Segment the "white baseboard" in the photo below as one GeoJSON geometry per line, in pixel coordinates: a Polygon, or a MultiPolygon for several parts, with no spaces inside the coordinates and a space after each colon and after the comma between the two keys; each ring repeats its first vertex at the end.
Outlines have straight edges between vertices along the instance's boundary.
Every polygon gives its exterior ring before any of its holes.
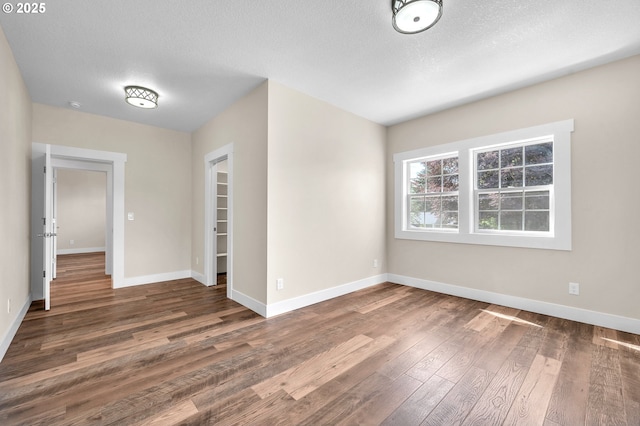
{"type": "Polygon", "coordinates": [[[118,286],[113,288],[121,288],[142,285],[160,282],[182,279],[188,278],[192,277],[192,270],[185,270],[183,271],[179,271],[143,276],[124,278],[122,285],[118,286]]]}
{"type": "Polygon", "coordinates": [[[242,305],[264,317],[266,317],[267,309],[266,305],[236,290],[232,290],[232,300],[242,305]]]}
{"type": "Polygon", "coordinates": [[[70,254],[81,254],[88,253],[101,252],[105,252],[105,247],[96,247],[92,248],[84,248],[62,249],[57,249],[56,253],[61,255],[70,254]]]}
{"type": "Polygon", "coordinates": [[[266,306],[266,317],[268,318],[321,302],[350,293],[375,285],[385,282],[387,279],[386,274],[379,275],[370,277],[330,288],[301,296],[270,304],[266,306]]]}
{"type": "Polygon", "coordinates": [[[640,320],[621,316],[546,302],[475,289],[393,274],[387,274],[387,280],[393,283],[400,284],[441,293],[509,307],[561,318],[593,325],[614,329],[635,334],[640,334],[640,320]]]}
{"type": "Polygon", "coordinates": [[[206,280],[204,275],[198,272],[191,270],[191,278],[192,278],[197,281],[204,285],[206,285],[206,280]]]}
{"type": "Polygon", "coordinates": [[[267,305],[252,298],[236,290],[232,290],[232,299],[262,316],[268,318],[295,310],[337,297],[378,284],[382,283],[386,281],[386,274],[379,275],[360,280],[323,290],[305,295],[267,305]]]}
{"type": "MultiPolygon", "coordinates": [[[[389,273],[382,274],[312,293],[266,305],[236,290],[232,290],[232,299],[262,316],[268,318],[321,302],[388,281],[394,283],[436,292],[509,307],[613,329],[640,335],[640,320],[616,315],[514,296],[454,285],[389,273]]],[[[186,270],[167,273],[136,277],[126,278],[120,288],[179,279],[192,278],[203,284],[205,283],[204,275],[192,270],[186,270]]],[[[16,331],[24,315],[22,315],[16,326],[16,331]]],[[[0,346],[0,354],[1,352],[4,346],[0,346]]],[[[13,338],[14,332],[8,342],[13,338]]]]}
{"type": "Polygon", "coordinates": [[[5,335],[0,342],[0,362],[1,362],[18,330],[30,306],[32,301],[30,296],[29,296],[19,312],[11,326],[5,335]]]}

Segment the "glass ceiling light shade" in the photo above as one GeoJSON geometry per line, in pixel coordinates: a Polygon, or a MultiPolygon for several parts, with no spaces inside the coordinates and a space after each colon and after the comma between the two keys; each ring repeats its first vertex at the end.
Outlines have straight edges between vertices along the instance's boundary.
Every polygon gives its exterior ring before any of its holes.
{"type": "Polygon", "coordinates": [[[126,102],[133,106],[148,109],[156,108],[158,101],[158,94],[154,91],[143,87],[137,86],[126,86],[125,89],[125,98],[126,102]]]}
{"type": "Polygon", "coordinates": [[[393,26],[398,32],[405,34],[415,34],[426,30],[432,27],[441,18],[443,9],[442,0],[392,0],[392,6],[393,16],[392,20],[393,26]]]}

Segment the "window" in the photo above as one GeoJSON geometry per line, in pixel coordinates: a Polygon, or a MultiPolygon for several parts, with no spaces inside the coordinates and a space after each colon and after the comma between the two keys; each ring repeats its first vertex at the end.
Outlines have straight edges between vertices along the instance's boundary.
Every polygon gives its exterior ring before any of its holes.
{"type": "Polygon", "coordinates": [[[510,145],[497,148],[474,151],[475,172],[474,203],[476,214],[474,225],[477,232],[496,231],[550,232],[550,199],[553,188],[553,141],[548,139],[542,142],[510,145]]]}
{"type": "Polygon", "coordinates": [[[571,250],[570,134],[573,130],[573,119],[560,122],[395,154],[395,238],[566,250],[571,250]]]}
{"type": "Polygon", "coordinates": [[[417,229],[458,229],[458,159],[457,155],[440,158],[431,157],[408,163],[409,177],[409,194],[408,198],[409,208],[409,227],[417,229]]]}

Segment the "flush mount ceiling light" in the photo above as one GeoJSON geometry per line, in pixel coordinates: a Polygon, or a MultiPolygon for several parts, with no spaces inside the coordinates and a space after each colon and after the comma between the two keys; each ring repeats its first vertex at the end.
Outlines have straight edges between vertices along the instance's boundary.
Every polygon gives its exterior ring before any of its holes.
{"type": "Polygon", "coordinates": [[[126,102],[134,106],[147,109],[157,108],[158,98],[158,94],[154,91],[143,87],[137,86],[127,86],[125,88],[126,102]]]}
{"type": "Polygon", "coordinates": [[[399,32],[405,34],[413,34],[421,32],[430,28],[439,20],[442,15],[443,6],[442,5],[442,0],[392,0],[392,8],[393,14],[392,23],[394,28],[399,32]]]}

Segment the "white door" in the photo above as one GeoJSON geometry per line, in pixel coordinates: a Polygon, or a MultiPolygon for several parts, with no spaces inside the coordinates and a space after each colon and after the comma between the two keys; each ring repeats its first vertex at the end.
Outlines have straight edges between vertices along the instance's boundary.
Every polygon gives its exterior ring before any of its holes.
{"type": "Polygon", "coordinates": [[[52,279],[55,280],[57,276],[57,231],[59,227],[57,224],[57,170],[54,168],[52,168],[53,177],[52,180],[52,225],[53,229],[52,244],[52,279]]]}
{"type": "Polygon", "coordinates": [[[50,146],[33,143],[32,148],[32,198],[31,221],[31,288],[33,300],[45,300],[45,310],[50,310],[50,285],[52,277],[53,253],[53,237],[55,233],[55,225],[52,220],[52,175],[50,146]]]}

